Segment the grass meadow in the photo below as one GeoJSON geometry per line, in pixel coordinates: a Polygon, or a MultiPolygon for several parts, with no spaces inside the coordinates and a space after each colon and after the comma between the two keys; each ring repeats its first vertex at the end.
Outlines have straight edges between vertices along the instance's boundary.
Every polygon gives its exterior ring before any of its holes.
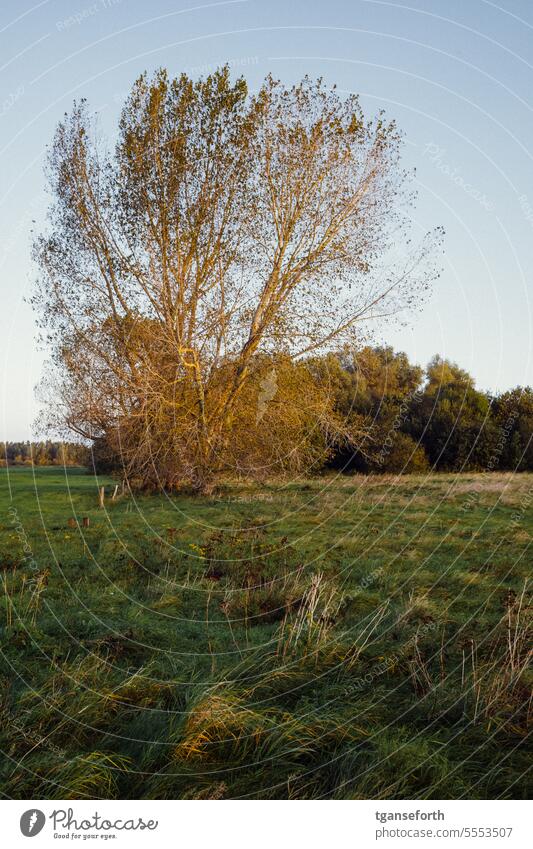
{"type": "Polygon", "coordinates": [[[531,673],[527,666],[531,637],[531,602],[527,586],[532,526],[533,474],[329,477],[264,485],[229,482],[212,498],[123,495],[112,502],[113,480],[96,480],[79,468],[0,469],[0,580],[2,584],[0,694],[1,781],[4,797],[45,799],[106,798],[411,799],[526,798],[530,795],[528,733],[531,711],[531,673]],[[105,509],[98,509],[97,483],[106,485],[105,509]]]}

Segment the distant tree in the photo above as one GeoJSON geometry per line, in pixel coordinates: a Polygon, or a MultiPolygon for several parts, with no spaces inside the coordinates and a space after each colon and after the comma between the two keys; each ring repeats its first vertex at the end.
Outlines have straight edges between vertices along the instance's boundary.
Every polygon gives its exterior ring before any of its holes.
{"type": "Polygon", "coordinates": [[[436,354],[428,364],[425,372],[427,393],[434,396],[445,386],[451,384],[461,387],[470,388],[474,388],[475,382],[472,376],[465,370],[461,368],[455,363],[436,354]]]}

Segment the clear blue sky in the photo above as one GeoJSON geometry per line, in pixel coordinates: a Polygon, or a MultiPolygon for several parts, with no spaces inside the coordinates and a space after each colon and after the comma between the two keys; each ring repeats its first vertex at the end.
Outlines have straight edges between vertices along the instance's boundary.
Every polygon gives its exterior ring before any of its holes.
{"type": "Polygon", "coordinates": [[[0,285],[1,439],[30,438],[35,411],[34,386],[43,368],[43,353],[36,348],[33,315],[24,298],[29,295],[33,271],[29,253],[31,220],[42,225],[45,204],[43,158],[55,126],[74,99],[83,96],[100,112],[103,129],[111,134],[125,93],[140,72],[164,65],[173,76],[184,70],[199,75],[228,60],[254,89],[269,70],[288,83],[308,73],[336,83],[341,90],[358,92],[368,114],[384,107],[406,132],[405,165],[416,166],[419,197],[413,224],[420,233],[441,223],[446,229],[444,271],[422,313],[413,317],[409,327],[388,328],[383,339],[409,354],[412,359],[424,365],[435,352],[450,357],[473,374],[480,388],[494,390],[533,383],[531,283],[533,271],[533,3],[528,0],[405,0],[251,0],[205,3],[189,0],[45,0],[2,0],[0,7],[0,285]]]}

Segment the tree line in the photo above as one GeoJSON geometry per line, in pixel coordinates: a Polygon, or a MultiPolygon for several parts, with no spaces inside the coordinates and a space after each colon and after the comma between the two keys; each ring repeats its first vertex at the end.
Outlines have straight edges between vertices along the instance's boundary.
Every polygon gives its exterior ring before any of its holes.
{"type": "Polygon", "coordinates": [[[80,466],[87,465],[89,460],[88,448],[80,443],[52,441],[8,441],[0,444],[0,466],[30,465],[41,466],[80,466]]]}
{"type": "Polygon", "coordinates": [[[279,472],[302,474],[321,467],[333,449],[351,446],[358,437],[358,419],[344,417],[331,396],[319,387],[321,366],[309,367],[311,359],[361,339],[361,324],[383,320],[419,304],[437,273],[434,254],[442,236],[438,229],[417,243],[410,239],[412,184],[400,161],[402,134],[382,112],[366,118],[358,99],[307,77],[289,88],[270,76],[252,93],[243,78],[232,81],[227,66],[197,81],[183,74],[173,80],[164,70],[137,79],[122,109],[114,143],[106,145],[85,102],[77,103],[58,125],[48,156],[47,175],[52,199],[46,231],[35,239],[34,255],[39,271],[33,302],[51,359],[41,392],[49,402],[47,425],[107,447],[110,458],[119,457],[126,477],[144,487],[189,488],[208,494],[222,474],[258,477],[279,472]]]}

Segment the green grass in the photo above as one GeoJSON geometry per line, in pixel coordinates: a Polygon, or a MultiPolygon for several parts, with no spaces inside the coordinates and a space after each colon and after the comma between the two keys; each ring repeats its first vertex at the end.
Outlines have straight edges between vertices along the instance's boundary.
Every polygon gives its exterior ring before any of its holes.
{"type": "Polygon", "coordinates": [[[0,699],[1,792],[11,798],[527,798],[531,677],[527,666],[531,607],[525,582],[529,566],[533,474],[452,475],[322,478],[261,486],[230,483],[213,499],[149,496],[109,499],[115,482],[95,479],[78,469],[0,469],[0,577],[2,581],[0,699]],[[106,510],[98,509],[97,484],[107,485],[106,510]]]}

